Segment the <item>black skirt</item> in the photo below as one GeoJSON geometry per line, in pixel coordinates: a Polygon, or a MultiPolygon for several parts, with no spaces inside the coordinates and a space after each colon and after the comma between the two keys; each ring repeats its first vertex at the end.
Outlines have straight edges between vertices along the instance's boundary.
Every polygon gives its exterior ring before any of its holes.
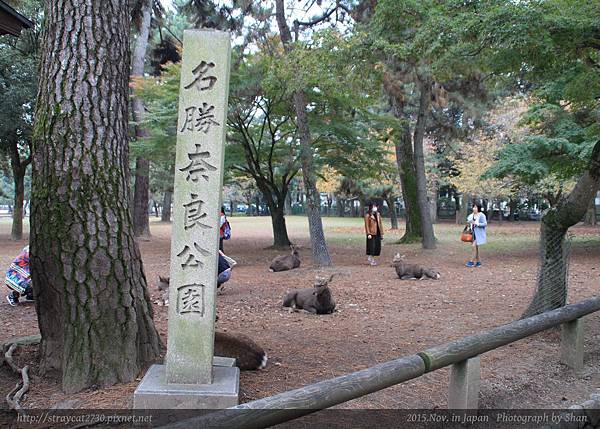
{"type": "Polygon", "coordinates": [[[380,256],[381,250],[381,236],[382,235],[378,234],[373,236],[370,240],[367,235],[366,248],[366,254],[372,256],[380,256]]]}

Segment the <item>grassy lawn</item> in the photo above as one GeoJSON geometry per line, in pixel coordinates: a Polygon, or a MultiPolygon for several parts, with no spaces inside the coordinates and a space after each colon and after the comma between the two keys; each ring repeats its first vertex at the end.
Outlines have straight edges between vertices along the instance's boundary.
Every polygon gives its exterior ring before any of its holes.
{"type": "MultiPolygon", "coordinates": [[[[502,252],[514,249],[524,250],[538,248],[540,222],[519,222],[515,223],[503,222],[502,224],[492,223],[488,226],[488,243],[486,247],[487,251],[502,252]]],[[[323,222],[328,243],[335,245],[347,245],[360,247],[364,245],[364,226],[362,218],[353,218],[323,217],[323,222]]],[[[241,216],[230,218],[233,230],[240,229],[250,229],[271,236],[272,232],[270,216],[254,217],[241,216]]],[[[440,246],[459,244],[459,236],[463,226],[447,222],[443,222],[434,225],[435,233],[440,246]]],[[[289,235],[294,238],[299,237],[308,237],[308,225],[306,217],[300,216],[286,216],[286,223],[289,235]]],[[[571,228],[573,247],[591,247],[600,248],[600,234],[579,233],[578,228],[571,228]]],[[[403,234],[404,230],[404,223],[400,218],[400,229],[396,231],[390,231],[389,219],[384,219],[385,237],[386,244],[396,244],[403,234]]]]}
{"type": "MultiPolygon", "coordinates": [[[[501,224],[493,223],[488,226],[488,242],[486,246],[487,251],[502,252],[514,249],[524,250],[537,248],[539,237],[539,222],[520,222],[514,223],[505,222],[501,224]]],[[[328,243],[335,245],[360,247],[364,245],[364,226],[362,218],[356,218],[322,217],[328,243]]],[[[230,218],[234,235],[240,231],[247,231],[268,237],[272,236],[271,218],[267,216],[236,216],[230,218]]],[[[458,241],[462,226],[448,222],[443,222],[434,225],[435,233],[440,246],[462,244],[458,241]]],[[[589,229],[583,230],[576,227],[570,229],[573,247],[592,248],[600,248],[600,229],[596,229],[596,233],[590,233],[589,229]]],[[[292,241],[309,237],[307,218],[303,216],[286,216],[286,223],[292,241]]],[[[385,237],[385,243],[389,245],[397,243],[404,231],[404,222],[400,218],[400,230],[391,231],[389,219],[384,219],[385,237]]],[[[12,218],[8,217],[0,217],[0,234],[10,234],[12,218]]],[[[151,227],[161,225],[157,218],[150,217],[151,227]]],[[[27,217],[24,221],[24,232],[29,231],[29,222],[27,217]]]]}

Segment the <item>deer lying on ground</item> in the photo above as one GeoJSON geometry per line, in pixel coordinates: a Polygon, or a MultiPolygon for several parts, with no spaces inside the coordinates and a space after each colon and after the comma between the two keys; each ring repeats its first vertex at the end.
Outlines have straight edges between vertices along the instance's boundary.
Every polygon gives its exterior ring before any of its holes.
{"type": "Polygon", "coordinates": [[[332,296],[331,291],[328,286],[334,275],[330,275],[329,279],[317,278],[313,288],[300,289],[289,292],[283,297],[283,307],[289,307],[290,311],[303,310],[313,314],[328,314],[333,313],[336,305],[335,301],[332,296]]]}
{"type": "Polygon", "coordinates": [[[394,257],[391,266],[393,266],[399,278],[403,280],[412,279],[424,279],[427,277],[433,279],[440,279],[440,273],[433,269],[423,267],[417,264],[408,264],[404,262],[405,256],[398,253],[394,257]]]}
{"type": "Polygon", "coordinates": [[[270,272],[276,272],[285,271],[293,269],[300,267],[301,262],[298,251],[296,246],[290,245],[292,252],[290,255],[278,256],[274,258],[270,265],[270,272]]]}
{"type": "MultiPolygon", "coordinates": [[[[242,370],[255,370],[265,368],[268,358],[266,352],[250,338],[244,335],[231,333],[215,332],[214,352],[215,356],[231,357],[236,359],[236,366],[242,370]]],[[[159,276],[158,290],[163,292],[162,297],[163,305],[169,305],[169,286],[170,278],[159,276]]],[[[216,320],[219,320],[217,315],[216,320]]]]}
{"type": "Polygon", "coordinates": [[[234,358],[236,359],[236,366],[241,370],[256,370],[265,368],[268,360],[267,353],[257,344],[251,339],[243,334],[234,333],[215,332],[214,355],[219,356],[234,358]]]}

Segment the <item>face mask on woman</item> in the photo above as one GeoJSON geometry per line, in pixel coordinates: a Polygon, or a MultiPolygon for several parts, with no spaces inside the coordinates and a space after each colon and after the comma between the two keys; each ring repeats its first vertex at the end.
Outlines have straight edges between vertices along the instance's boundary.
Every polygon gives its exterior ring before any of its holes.
{"type": "Polygon", "coordinates": [[[373,207],[372,210],[373,213],[376,213],[377,211],[377,207],[373,207]]]}

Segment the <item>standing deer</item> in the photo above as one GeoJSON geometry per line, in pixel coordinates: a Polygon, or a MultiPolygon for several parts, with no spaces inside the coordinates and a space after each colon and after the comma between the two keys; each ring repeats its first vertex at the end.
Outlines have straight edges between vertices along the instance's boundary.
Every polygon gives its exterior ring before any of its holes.
{"type": "Polygon", "coordinates": [[[271,263],[270,268],[270,272],[276,272],[285,271],[293,269],[300,267],[301,262],[298,251],[296,246],[290,245],[292,251],[290,255],[280,256],[275,257],[271,263]]]}

